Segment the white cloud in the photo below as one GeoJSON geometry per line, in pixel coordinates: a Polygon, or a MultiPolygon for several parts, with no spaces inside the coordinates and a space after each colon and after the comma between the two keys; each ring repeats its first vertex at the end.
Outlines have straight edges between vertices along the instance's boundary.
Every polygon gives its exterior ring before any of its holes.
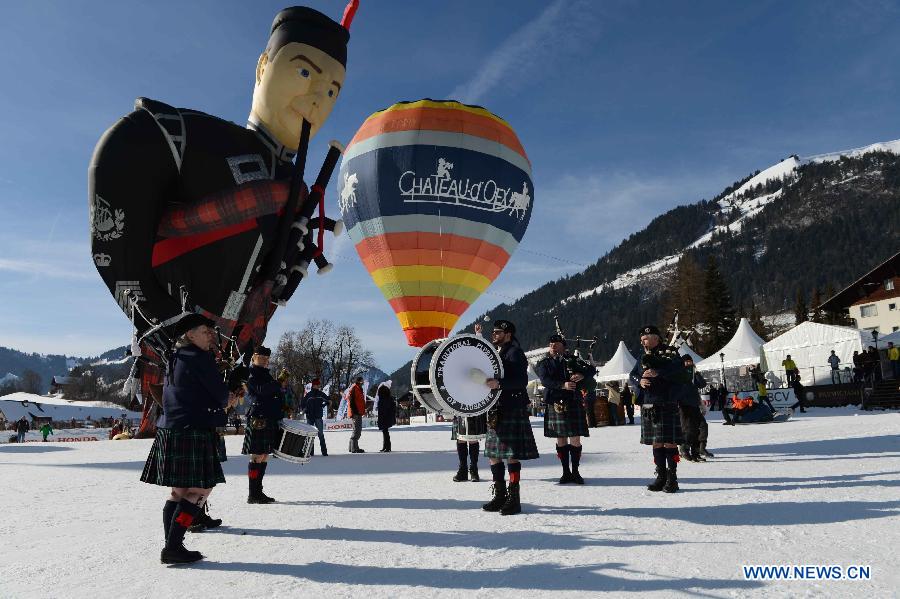
{"type": "Polygon", "coordinates": [[[555,0],[534,19],[508,37],[486,60],[472,78],[457,86],[449,96],[462,102],[474,104],[479,102],[501,84],[505,90],[510,91],[521,86],[526,77],[533,80],[533,75],[543,68],[549,68],[564,55],[582,46],[588,36],[596,34],[597,28],[590,13],[591,3],[584,1],[568,2],[564,0],[555,0]]]}

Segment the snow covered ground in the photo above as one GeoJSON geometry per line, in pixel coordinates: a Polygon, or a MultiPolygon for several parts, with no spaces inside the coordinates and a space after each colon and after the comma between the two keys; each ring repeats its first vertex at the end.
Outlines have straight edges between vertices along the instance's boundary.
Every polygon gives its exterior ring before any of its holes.
{"type": "MultiPolygon", "coordinates": [[[[396,427],[392,433],[394,453],[380,455],[380,433],[367,429],[360,444],[371,453],[347,455],[347,433],[329,433],[330,454],[302,467],[274,460],[265,481],[266,491],[280,502],[263,506],[246,504],[246,459],[239,455],[241,438],[228,437],[227,484],[217,487],[211,500],[213,514],[226,520],[219,530],[187,536],[186,546],[203,551],[208,559],[189,567],[160,566],[162,489],[137,482],[150,440],[0,445],[3,558],[0,562],[0,597],[436,597],[583,596],[641,594],[662,597],[690,594],[714,597],[781,596],[894,597],[900,585],[896,556],[900,540],[900,413],[858,413],[849,409],[813,410],[787,423],[728,427],[711,418],[710,447],[718,456],[706,464],[681,463],[681,493],[670,495],[645,490],[652,469],[649,450],[638,445],[638,426],[595,429],[586,441],[582,470],[589,483],[583,487],[557,486],[558,462],[535,420],[541,459],[525,464],[522,487],[523,515],[507,517],[482,512],[479,505],[488,498],[489,482],[452,483],[456,460],[447,425],[396,427]],[[752,564],[869,565],[871,581],[745,581],[740,566],[752,564]]],[[[482,457],[482,476],[490,474],[482,457]]]]}

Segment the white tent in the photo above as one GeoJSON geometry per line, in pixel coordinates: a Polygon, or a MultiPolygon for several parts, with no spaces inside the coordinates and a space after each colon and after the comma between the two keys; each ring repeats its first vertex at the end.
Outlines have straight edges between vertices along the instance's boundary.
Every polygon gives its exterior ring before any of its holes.
{"type": "Polygon", "coordinates": [[[900,346],[900,330],[898,330],[886,335],[879,337],[878,341],[879,349],[887,347],[887,342],[893,342],[895,346],[900,346]]]}
{"type": "Polygon", "coordinates": [[[9,421],[17,420],[23,417],[29,420],[33,417],[49,417],[56,421],[70,420],[74,418],[78,420],[109,418],[117,418],[123,415],[132,420],[140,420],[143,415],[139,412],[132,412],[106,402],[81,402],[67,401],[60,398],[42,396],[26,393],[16,393],[0,397],[0,412],[9,421]]]}
{"type": "Polygon", "coordinates": [[[760,363],[760,349],[765,341],[755,333],[746,318],[742,318],[732,339],[720,350],[696,364],[696,369],[700,371],[717,370],[723,366],[729,368],[760,363]],[[723,358],[719,355],[724,353],[724,364],[723,358]]]}
{"type": "Polygon", "coordinates": [[[620,342],[615,352],[609,361],[599,368],[595,378],[598,382],[602,382],[616,380],[626,380],[637,361],[630,353],[622,340],[620,342]]]}
{"type": "Polygon", "coordinates": [[[831,368],[827,360],[833,349],[841,362],[841,369],[852,368],[852,356],[854,351],[861,351],[870,345],[874,345],[870,332],[854,328],[816,323],[808,321],[796,326],[763,345],[766,363],[770,370],[778,371],[786,355],[790,354],[800,371],[801,382],[807,385],[819,383],[831,383],[831,368]]]}
{"type": "Polygon", "coordinates": [[[678,349],[678,353],[683,356],[687,355],[691,357],[695,364],[700,362],[704,359],[686,344],[688,343],[683,343],[678,349]]]}

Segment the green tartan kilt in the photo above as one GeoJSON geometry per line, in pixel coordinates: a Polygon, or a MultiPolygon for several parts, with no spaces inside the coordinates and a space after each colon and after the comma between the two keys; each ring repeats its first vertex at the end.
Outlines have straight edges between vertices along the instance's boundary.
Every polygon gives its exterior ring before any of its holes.
{"type": "Polygon", "coordinates": [[[487,428],[484,455],[489,458],[526,460],[537,459],[539,455],[536,445],[528,413],[524,408],[505,411],[501,410],[496,429],[487,428]]]}
{"type": "Polygon", "coordinates": [[[555,438],[580,436],[589,437],[589,429],[587,425],[586,416],[583,404],[580,398],[576,398],[570,395],[566,400],[566,409],[561,414],[557,412],[552,401],[547,404],[544,411],[544,437],[555,438]]]}
{"type": "Polygon", "coordinates": [[[218,435],[214,429],[172,429],[158,428],[155,438],[141,476],[141,481],[166,487],[211,489],[218,483],[224,483],[225,479],[217,451],[218,435]]]}
{"type": "Polygon", "coordinates": [[[248,420],[241,453],[245,455],[249,454],[256,455],[271,454],[278,445],[281,438],[281,430],[278,424],[280,420],[270,419],[266,419],[266,425],[263,429],[254,430],[248,420]]]}
{"type": "Polygon", "coordinates": [[[662,443],[675,444],[682,444],[684,440],[681,423],[680,412],[677,405],[641,409],[641,443],[649,445],[662,443]]]}

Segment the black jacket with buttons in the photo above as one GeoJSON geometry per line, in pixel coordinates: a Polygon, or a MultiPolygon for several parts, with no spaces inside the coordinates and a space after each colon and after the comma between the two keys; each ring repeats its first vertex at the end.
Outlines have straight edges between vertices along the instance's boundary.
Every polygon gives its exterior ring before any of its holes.
{"type": "Polygon", "coordinates": [[[163,415],[157,424],[159,428],[174,429],[196,428],[200,429],[224,426],[226,422],[225,408],[228,397],[228,391],[222,375],[216,365],[214,355],[193,345],[177,349],[169,366],[170,370],[165,379],[163,394],[163,415]]]}

